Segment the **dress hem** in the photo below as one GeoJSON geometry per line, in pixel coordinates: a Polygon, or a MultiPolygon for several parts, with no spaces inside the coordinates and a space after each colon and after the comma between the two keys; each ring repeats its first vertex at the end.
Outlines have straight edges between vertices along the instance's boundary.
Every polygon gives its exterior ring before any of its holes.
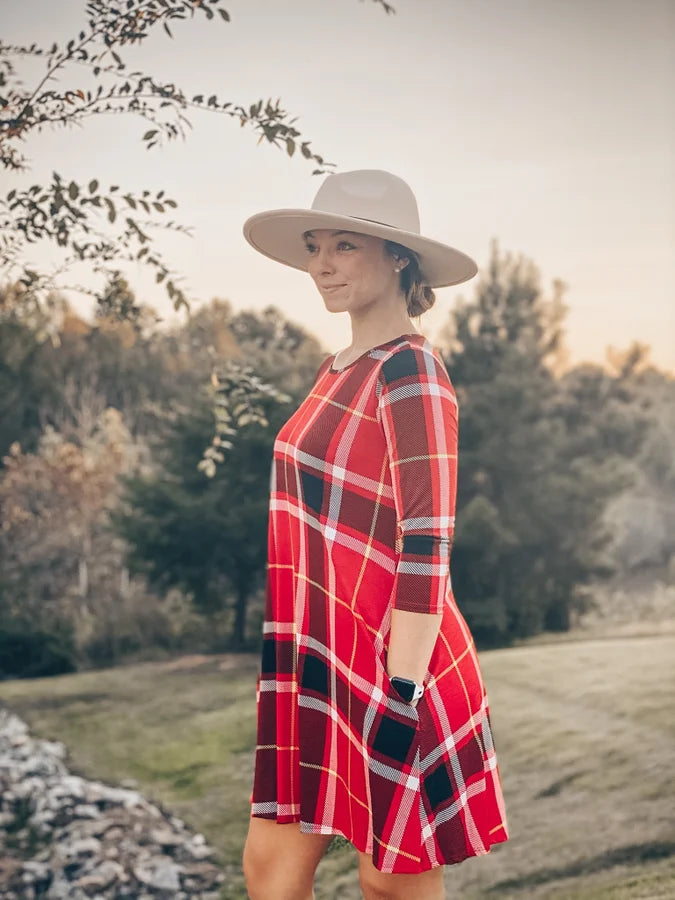
{"type": "MultiPolygon", "coordinates": [[[[251,813],[251,818],[260,818],[274,821],[278,824],[300,824],[300,832],[310,834],[319,834],[337,836],[344,838],[359,852],[371,856],[370,852],[364,848],[359,847],[354,840],[350,838],[337,828],[329,826],[327,830],[322,830],[324,826],[318,826],[313,823],[304,822],[299,816],[288,816],[278,817],[274,814],[258,813],[251,813]],[[303,825],[309,827],[303,829],[303,825]]],[[[500,843],[504,843],[509,839],[509,835],[504,828],[502,837],[498,837],[490,842],[486,849],[475,853],[469,853],[459,856],[447,861],[442,861],[438,864],[420,868],[418,873],[405,872],[400,874],[418,874],[432,869],[456,865],[470,858],[488,855],[494,846],[500,843]]],[[[498,825],[497,829],[503,828],[502,824],[498,825]]],[[[384,874],[399,874],[387,872],[384,874]]]]}

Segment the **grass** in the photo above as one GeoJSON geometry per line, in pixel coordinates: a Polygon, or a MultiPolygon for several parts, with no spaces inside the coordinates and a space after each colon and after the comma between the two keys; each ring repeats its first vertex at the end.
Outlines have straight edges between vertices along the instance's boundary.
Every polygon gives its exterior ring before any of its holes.
{"type": "MultiPolygon", "coordinates": [[[[675,794],[675,718],[670,705],[675,678],[675,634],[659,633],[541,642],[479,654],[487,687],[511,836],[487,855],[445,868],[449,899],[622,900],[675,897],[675,832],[671,800],[675,794]]],[[[222,897],[235,900],[246,897],[238,863],[246,830],[253,761],[257,656],[190,657],[57,677],[0,683],[0,699],[22,716],[37,736],[64,741],[69,750],[68,766],[76,773],[114,783],[133,778],[145,794],[171,810],[205,835],[230,875],[222,897]]],[[[352,848],[336,841],[318,868],[316,900],[353,900],[360,897],[352,848]]]]}

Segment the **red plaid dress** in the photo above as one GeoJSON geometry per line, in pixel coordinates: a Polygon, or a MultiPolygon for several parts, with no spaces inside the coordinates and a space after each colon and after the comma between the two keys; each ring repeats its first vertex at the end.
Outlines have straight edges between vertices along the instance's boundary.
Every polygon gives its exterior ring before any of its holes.
{"type": "Polygon", "coordinates": [[[261,669],[257,684],[257,740],[251,814],[283,823],[298,822],[303,832],[343,835],[384,873],[414,873],[487,853],[491,845],[508,839],[504,801],[490,723],[488,701],[472,637],[453,595],[448,571],[456,502],[458,413],[455,392],[441,358],[426,336],[414,332],[383,342],[340,370],[332,369],[333,355],[321,362],[312,391],[277,433],[271,466],[266,601],[261,669]],[[431,658],[422,698],[414,708],[400,699],[385,671],[392,607],[422,613],[443,613],[441,630],[431,658]]]}

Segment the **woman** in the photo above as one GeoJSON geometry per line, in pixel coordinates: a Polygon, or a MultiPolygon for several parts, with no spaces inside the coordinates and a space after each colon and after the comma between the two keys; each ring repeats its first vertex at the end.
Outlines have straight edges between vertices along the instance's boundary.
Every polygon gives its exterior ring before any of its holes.
{"type": "Polygon", "coordinates": [[[484,853],[508,836],[500,776],[490,725],[488,701],[472,637],[452,594],[449,567],[456,501],[458,412],[455,392],[439,353],[410,321],[434,303],[433,287],[460,283],[476,275],[475,261],[453,248],[421,235],[416,200],[407,183],[383,170],[358,170],[327,176],[309,210],[283,209],[255,214],[244,223],[244,236],[258,251],[278,261],[309,272],[329,310],[351,315],[352,344],[321,362],[311,392],[276,436],[271,470],[266,603],[261,670],[257,686],[258,729],[250,826],[242,860],[251,900],[309,900],[316,866],[334,835],[343,835],[358,851],[360,884],[365,898],[432,900],[444,897],[441,867],[484,853]]]}

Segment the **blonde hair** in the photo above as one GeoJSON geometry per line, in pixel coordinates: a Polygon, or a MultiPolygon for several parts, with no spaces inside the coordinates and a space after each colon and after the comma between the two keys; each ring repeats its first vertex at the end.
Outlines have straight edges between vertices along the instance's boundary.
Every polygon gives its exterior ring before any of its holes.
{"type": "Polygon", "coordinates": [[[384,244],[386,253],[395,259],[406,258],[410,261],[404,266],[399,274],[399,283],[401,291],[405,295],[407,312],[410,317],[417,317],[434,305],[436,299],[434,290],[423,281],[420,270],[419,261],[415,252],[404,246],[392,241],[385,239],[384,244]]]}

